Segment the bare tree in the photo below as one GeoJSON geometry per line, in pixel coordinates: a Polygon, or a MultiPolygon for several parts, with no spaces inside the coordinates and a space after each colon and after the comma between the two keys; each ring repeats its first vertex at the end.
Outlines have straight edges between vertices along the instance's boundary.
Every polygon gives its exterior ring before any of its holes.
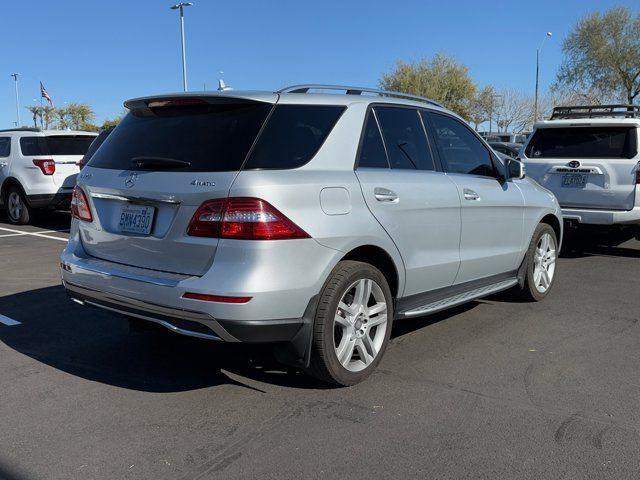
{"type": "Polygon", "coordinates": [[[518,90],[512,89],[502,89],[496,96],[497,100],[494,109],[494,118],[498,127],[498,131],[519,133],[527,129],[531,122],[533,115],[533,101],[531,97],[518,90]]]}

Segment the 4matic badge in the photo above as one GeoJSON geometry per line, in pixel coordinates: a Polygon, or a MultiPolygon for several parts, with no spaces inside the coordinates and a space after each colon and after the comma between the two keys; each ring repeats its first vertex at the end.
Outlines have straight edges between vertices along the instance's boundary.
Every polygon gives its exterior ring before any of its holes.
{"type": "Polygon", "coordinates": [[[216,182],[197,180],[192,180],[190,183],[190,185],[197,186],[210,187],[214,187],[216,182]]]}

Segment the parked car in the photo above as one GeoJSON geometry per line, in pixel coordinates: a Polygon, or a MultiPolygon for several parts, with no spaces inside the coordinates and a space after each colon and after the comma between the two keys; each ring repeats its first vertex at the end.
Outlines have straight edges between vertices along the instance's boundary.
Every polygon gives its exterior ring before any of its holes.
{"type": "Polygon", "coordinates": [[[116,127],[111,127],[106,129],[101,130],[95,138],[91,143],[86,153],[83,157],[78,163],[80,170],[88,162],[112,131],[116,127]]]}
{"type": "Polygon", "coordinates": [[[508,156],[512,158],[518,158],[519,153],[523,145],[517,143],[495,142],[489,142],[489,144],[494,151],[501,153],[508,156]]]}
{"type": "Polygon", "coordinates": [[[0,131],[0,197],[10,223],[23,224],[29,223],[36,209],[63,209],[69,207],[75,180],[74,174],[79,171],[78,161],[83,157],[96,135],[92,132],[76,131],[42,130],[35,128],[19,128],[0,131]]]}
{"type": "Polygon", "coordinates": [[[640,107],[629,107],[625,105],[604,105],[606,106],[556,107],[550,120],[537,123],[533,135],[525,146],[522,157],[526,164],[528,174],[556,195],[562,208],[564,219],[575,225],[622,227],[633,227],[637,229],[640,224],[640,154],[638,150],[640,126],[640,107]]]}
{"type": "Polygon", "coordinates": [[[61,257],[63,285],[74,301],[157,323],[181,334],[231,342],[274,342],[279,360],[302,368],[318,378],[343,386],[358,383],[376,368],[387,346],[393,321],[428,314],[506,289],[529,300],[543,300],[552,286],[562,234],[561,210],[552,194],[524,176],[522,163],[512,159],[503,164],[489,147],[462,119],[433,101],[403,94],[353,87],[297,86],[270,93],[232,91],[137,98],[124,103],[130,111],[80,173],[72,202],[73,219],[69,242],[61,257]],[[347,92],[343,95],[313,93],[318,89],[347,92]]]}

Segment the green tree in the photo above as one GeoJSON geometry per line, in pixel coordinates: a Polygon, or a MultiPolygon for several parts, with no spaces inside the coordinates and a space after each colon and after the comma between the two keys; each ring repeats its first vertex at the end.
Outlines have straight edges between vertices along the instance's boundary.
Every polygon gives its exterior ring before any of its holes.
{"type": "Polygon", "coordinates": [[[604,13],[593,13],[581,19],[563,43],[564,60],[557,75],[556,86],[567,87],[576,91],[597,91],[620,99],[632,105],[640,93],[640,13],[635,15],[627,8],[619,7],[610,9],[604,13]]]}
{"type": "Polygon", "coordinates": [[[43,107],[39,106],[27,106],[26,109],[32,113],[32,117],[34,126],[34,128],[38,128],[41,125],[43,112],[43,107]]]}
{"type": "Polygon", "coordinates": [[[457,62],[454,58],[441,54],[436,54],[431,60],[425,59],[415,63],[410,63],[399,61],[392,72],[383,75],[379,83],[381,88],[428,97],[443,104],[444,106],[457,113],[466,119],[470,119],[471,105],[476,95],[476,86],[469,74],[467,67],[457,62]]]}
{"type": "Polygon", "coordinates": [[[95,115],[91,107],[87,104],[74,102],[69,104],[66,109],[67,125],[74,130],[79,130],[84,127],[92,125],[95,115]]]}

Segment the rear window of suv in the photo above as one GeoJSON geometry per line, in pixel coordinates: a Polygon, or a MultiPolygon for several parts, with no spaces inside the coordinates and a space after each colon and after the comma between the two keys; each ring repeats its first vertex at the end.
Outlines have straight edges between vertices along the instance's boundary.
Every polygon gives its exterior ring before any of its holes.
{"type": "Polygon", "coordinates": [[[146,108],[130,112],[109,136],[87,164],[92,167],[125,170],[149,169],[132,164],[134,158],[150,158],[171,159],[189,163],[189,165],[168,167],[172,170],[182,172],[213,171],[236,171],[241,169],[254,142],[255,146],[245,165],[245,169],[286,169],[299,167],[309,161],[322,144],[345,108],[319,105],[280,105],[258,102],[211,104],[181,107],[146,108]]]}
{"type": "Polygon", "coordinates": [[[634,158],[637,152],[636,137],[636,127],[564,127],[562,128],[541,128],[536,131],[526,149],[525,155],[530,158],[634,158]]]}
{"type": "Polygon", "coordinates": [[[20,138],[20,147],[23,156],[39,156],[62,155],[84,155],[87,151],[95,136],[87,135],[50,135],[48,136],[29,136],[20,138]]]}
{"type": "Polygon", "coordinates": [[[134,166],[133,161],[137,158],[161,158],[189,162],[190,166],[175,168],[171,170],[188,172],[209,171],[234,171],[240,168],[262,125],[270,112],[272,105],[267,103],[244,102],[209,105],[209,104],[134,110],[127,115],[106,139],[87,164],[92,167],[122,170],[140,170],[146,168],[134,166]]]}

